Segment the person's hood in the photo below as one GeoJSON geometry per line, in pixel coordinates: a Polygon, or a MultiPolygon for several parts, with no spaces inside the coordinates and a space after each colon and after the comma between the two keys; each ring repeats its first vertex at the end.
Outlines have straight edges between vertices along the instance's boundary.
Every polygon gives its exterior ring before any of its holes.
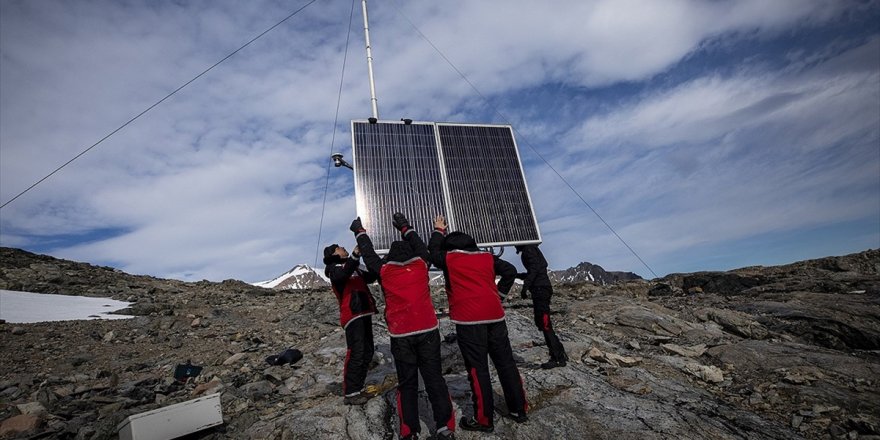
{"type": "Polygon", "coordinates": [[[516,245],[515,247],[517,255],[518,254],[522,253],[524,250],[532,248],[537,248],[537,245],[533,244],[527,244],[525,245],[516,245]]]}
{"type": "Polygon", "coordinates": [[[417,256],[408,242],[398,240],[393,242],[389,249],[389,253],[385,256],[386,261],[405,262],[417,256]]]}
{"type": "Polygon", "coordinates": [[[441,249],[445,251],[455,250],[474,251],[479,251],[478,247],[474,238],[467,234],[459,231],[457,231],[449,234],[445,237],[441,245],[441,249]]]}

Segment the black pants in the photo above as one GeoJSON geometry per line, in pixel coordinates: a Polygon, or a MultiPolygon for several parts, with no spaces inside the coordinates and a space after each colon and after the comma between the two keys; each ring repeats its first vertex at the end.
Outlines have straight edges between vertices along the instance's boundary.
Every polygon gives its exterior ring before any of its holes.
{"type": "Polygon", "coordinates": [[[437,430],[446,426],[452,432],[455,427],[455,418],[450,395],[442,373],[439,330],[435,329],[429,332],[403,337],[391,337],[391,349],[398,377],[397,404],[398,415],[400,422],[400,436],[405,437],[411,434],[420,432],[418,409],[418,376],[420,372],[431,405],[437,430]]]}
{"type": "Polygon", "coordinates": [[[457,339],[465,363],[471,388],[475,420],[482,425],[493,425],[494,413],[494,398],[489,374],[488,359],[491,358],[499,378],[508,410],[522,414],[526,413],[528,406],[522,380],[514,359],[505,320],[496,323],[466,325],[456,324],[457,339]]]}
{"type": "Polygon", "coordinates": [[[551,360],[567,360],[567,356],[564,347],[553,329],[550,317],[550,304],[552,293],[552,287],[537,286],[530,289],[532,295],[534,314],[534,321],[539,330],[543,333],[549,352],[551,360]]]}
{"type": "Polygon", "coordinates": [[[350,321],[345,329],[347,351],[343,371],[343,394],[352,395],[360,392],[363,388],[369,365],[374,353],[374,346],[371,316],[367,315],[350,321]]]}

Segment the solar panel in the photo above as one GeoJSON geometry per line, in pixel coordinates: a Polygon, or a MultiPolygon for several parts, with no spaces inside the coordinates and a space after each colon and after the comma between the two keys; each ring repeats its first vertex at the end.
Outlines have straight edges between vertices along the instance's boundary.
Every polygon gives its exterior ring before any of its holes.
{"type": "Polygon", "coordinates": [[[427,240],[437,213],[446,216],[451,231],[459,230],[472,234],[480,246],[495,246],[540,243],[541,239],[512,131],[510,126],[415,122],[410,125],[399,122],[379,122],[372,125],[366,121],[352,121],[353,155],[357,211],[373,240],[378,252],[386,251],[398,236],[390,223],[391,215],[398,211],[405,213],[421,236],[427,240]]]}
{"type": "Polygon", "coordinates": [[[452,215],[455,220],[455,229],[470,233],[480,245],[491,246],[540,242],[540,237],[511,127],[503,126],[437,124],[452,215]]]}
{"type": "Polygon", "coordinates": [[[414,123],[408,126],[402,123],[386,122],[371,124],[364,122],[352,121],[353,145],[353,165],[355,172],[355,190],[357,205],[357,212],[370,235],[378,252],[387,251],[393,241],[400,237],[391,225],[391,217],[394,212],[404,212],[423,239],[427,240],[428,234],[433,228],[433,218],[438,214],[446,214],[446,200],[444,194],[434,125],[429,123],[414,123]]]}

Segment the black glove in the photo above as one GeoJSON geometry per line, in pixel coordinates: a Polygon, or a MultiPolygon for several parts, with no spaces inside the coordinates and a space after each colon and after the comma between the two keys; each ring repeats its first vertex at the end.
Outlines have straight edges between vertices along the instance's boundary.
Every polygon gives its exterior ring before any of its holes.
{"type": "Polygon", "coordinates": [[[393,214],[393,219],[392,223],[395,228],[399,231],[404,232],[404,231],[412,228],[409,222],[403,213],[397,213],[393,214]]]}
{"type": "Polygon", "coordinates": [[[349,229],[356,235],[360,233],[361,232],[365,232],[365,230],[361,222],[360,217],[358,217],[354,220],[353,220],[351,224],[349,229]]]}
{"type": "Polygon", "coordinates": [[[523,285],[523,287],[520,295],[522,299],[529,299],[530,297],[529,291],[527,286],[523,285]]]}

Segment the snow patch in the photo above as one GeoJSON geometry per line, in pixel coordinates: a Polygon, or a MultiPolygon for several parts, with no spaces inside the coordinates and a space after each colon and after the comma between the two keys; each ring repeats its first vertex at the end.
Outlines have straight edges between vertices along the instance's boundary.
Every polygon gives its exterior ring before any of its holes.
{"type": "Polygon", "coordinates": [[[133,316],[123,315],[113,315],[108,313],[129,307],[132,303],[105,298],[74,296],[0,290],[0,318],[10,323],[30,323],[54,321],[105,319],[122,319],[133,318],[133,316]]]}

